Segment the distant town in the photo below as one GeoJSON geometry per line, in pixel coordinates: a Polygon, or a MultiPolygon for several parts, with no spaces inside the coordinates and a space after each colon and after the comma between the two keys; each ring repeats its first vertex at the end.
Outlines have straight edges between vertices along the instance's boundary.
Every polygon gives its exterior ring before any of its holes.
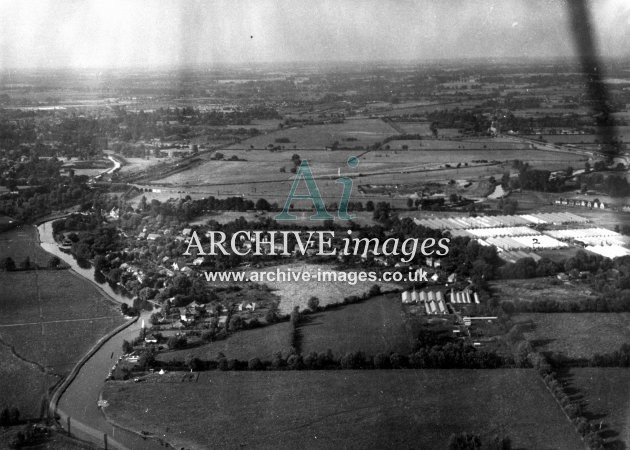
{"type": "Polygon", "coordinates": [[[162,71],[7,71],[0,74],[0,334],[4,387],[0,390],[1,438],[16,448],[51,442],[58,448],[314,448],[625,448],[630,442],[627,414],[630,409],[630,188],[630,82],[628,61],[605,65],[610,99],[604,107],[584,93],[589,88],[581,67],[569,60],[513,60],[500,63],[482,60],[405,63],[264,66],[162,71]],[[277,220],[304,162],[308,161],[326,211],[346,210],[352,219],[311,220],[318,210],[304,183],[290,205],[291,221],[277,220]],[[350,200],[343,202],[341,177],[352,180],[350,200]]]}

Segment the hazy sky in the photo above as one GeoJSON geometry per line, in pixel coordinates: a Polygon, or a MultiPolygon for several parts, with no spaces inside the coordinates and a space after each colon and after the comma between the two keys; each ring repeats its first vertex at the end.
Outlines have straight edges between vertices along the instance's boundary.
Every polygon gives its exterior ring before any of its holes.
{"type": "MultiPolygon", "coordinates": [[[[490,57],[520,56],[527,57],[568,56],[573,52],[565,0],[230,0],[226,1],[164,0],[0,0],[0,68],[39,67],[110,67],[172,65],[229,62],[244,62],[411,60],[426,58],[490,57]]],[[[591,4],[601,53],[610,56],[630,54],[630,0],[592,0],[591,4]]]]}

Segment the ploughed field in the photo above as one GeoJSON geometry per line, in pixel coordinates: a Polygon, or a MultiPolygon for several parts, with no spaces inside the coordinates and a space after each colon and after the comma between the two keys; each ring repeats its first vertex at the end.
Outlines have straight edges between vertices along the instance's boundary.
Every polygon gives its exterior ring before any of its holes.
{"type": "Polygon", "coordinates": [[[105,411],[109,419],[136,430],[157,435],[178,448],[234,448],[238,447],[271,448],[445,448],[451,433],[467,431],[477,433],[487,440],[495,434],[510,436],[514,448],[536,448],[575,449],[583,446],[578,435],[534,370],[439,370],[251,372],[202,372],[196,382],[155,383],[111,382],[106,384],[103,395],[110,405],[105,411]]]}
{"type": "MultiPolygon", "coordinates": [[[[123,318],[115,304],[90,283],[74,273],[65,270],[34,270],[10,272],[0,272],[0,350],[3,362],[0,371],[3,381],[0,385],[0,408],[17,406],[25,418],[39,417],[41,400],[53,385],[60,381],[99,338],[123,322],[123,318]]],[[[36,233],[23,233],[15,236],[21,240],[12,244],[11,252],[6,255],[16,259],[21,254],[31,254],[39,261],[47,261],[51,256],[36,246],[36,233]]]]}

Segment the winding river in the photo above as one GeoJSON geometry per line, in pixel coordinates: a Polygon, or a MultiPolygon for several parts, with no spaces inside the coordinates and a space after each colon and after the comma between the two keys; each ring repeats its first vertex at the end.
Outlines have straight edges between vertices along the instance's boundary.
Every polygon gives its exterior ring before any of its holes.
{"type": "Polygon", "coordinates": [[[40,245],[45,251],[58,257],[63,261],[70,266],[70,268],[90,282],[95,285],[107,295],[120,303],[127,303],[130,307],[133,301],[129,298],[124,296],[112,289],[108,283],[98,284],[94,278],[94,270],[91,268],[88,269],[80,267],[78,263],[72,255],[62,251],[54,240],[52,224],[54,221],[60,219],[55,219],[43,223],[38,226],[40,245]]]}
{"type": "MultiPolygon", "coordinates": [[[[104,446],[106,441],[108,447],[124,450],[151,450],[169,447],[161,443],[132,432],[112,426],[107,420],[97,404],[103,385],[104,377],[112,365],[120,355],[123,340],[131,340],[138,335],[142,322],[149,319],[149,313],[144,312],[138,321],[112,337],[82,366],[76,377],[69,385],[59,400],[57,411],[62,427],[67,430],[69,416],[71,425],[71,432],[76,437],[104,446]]],[[[55,219],[43,223],[38,226],[40,245],[45,251],[60,258],[75,272],[94,285],[106,295],[118,302],[131,305],[132,300],[111,289],[108,283],[100,284],[95,281],[93,269],[81,268],[72,255],[61,251],[53,236],[52,225],[55,219]]]]}

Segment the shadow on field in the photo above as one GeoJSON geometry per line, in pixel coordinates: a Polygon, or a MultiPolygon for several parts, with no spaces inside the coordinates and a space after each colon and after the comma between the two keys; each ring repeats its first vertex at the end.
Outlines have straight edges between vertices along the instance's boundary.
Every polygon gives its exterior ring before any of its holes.
{"type": "Polygon", "coordinates": [[[571,400],[579,404],[582,408],[582,414],[590,424],[598,429],[600,436],[605,442],[605,448],[608,450],[625,450],[627,447],[625,443],[618,439],[614,439],[619,437],[619,432],[611,428],[605,421],[607,414],[597,413],[588,410],[589,404],[585,401],[583,393],[573,385],[574,381],[574,377],[569,368],[561,368],[556,368],[557,380],[563,384],[563,391],[569,396],[571,400]]]}

